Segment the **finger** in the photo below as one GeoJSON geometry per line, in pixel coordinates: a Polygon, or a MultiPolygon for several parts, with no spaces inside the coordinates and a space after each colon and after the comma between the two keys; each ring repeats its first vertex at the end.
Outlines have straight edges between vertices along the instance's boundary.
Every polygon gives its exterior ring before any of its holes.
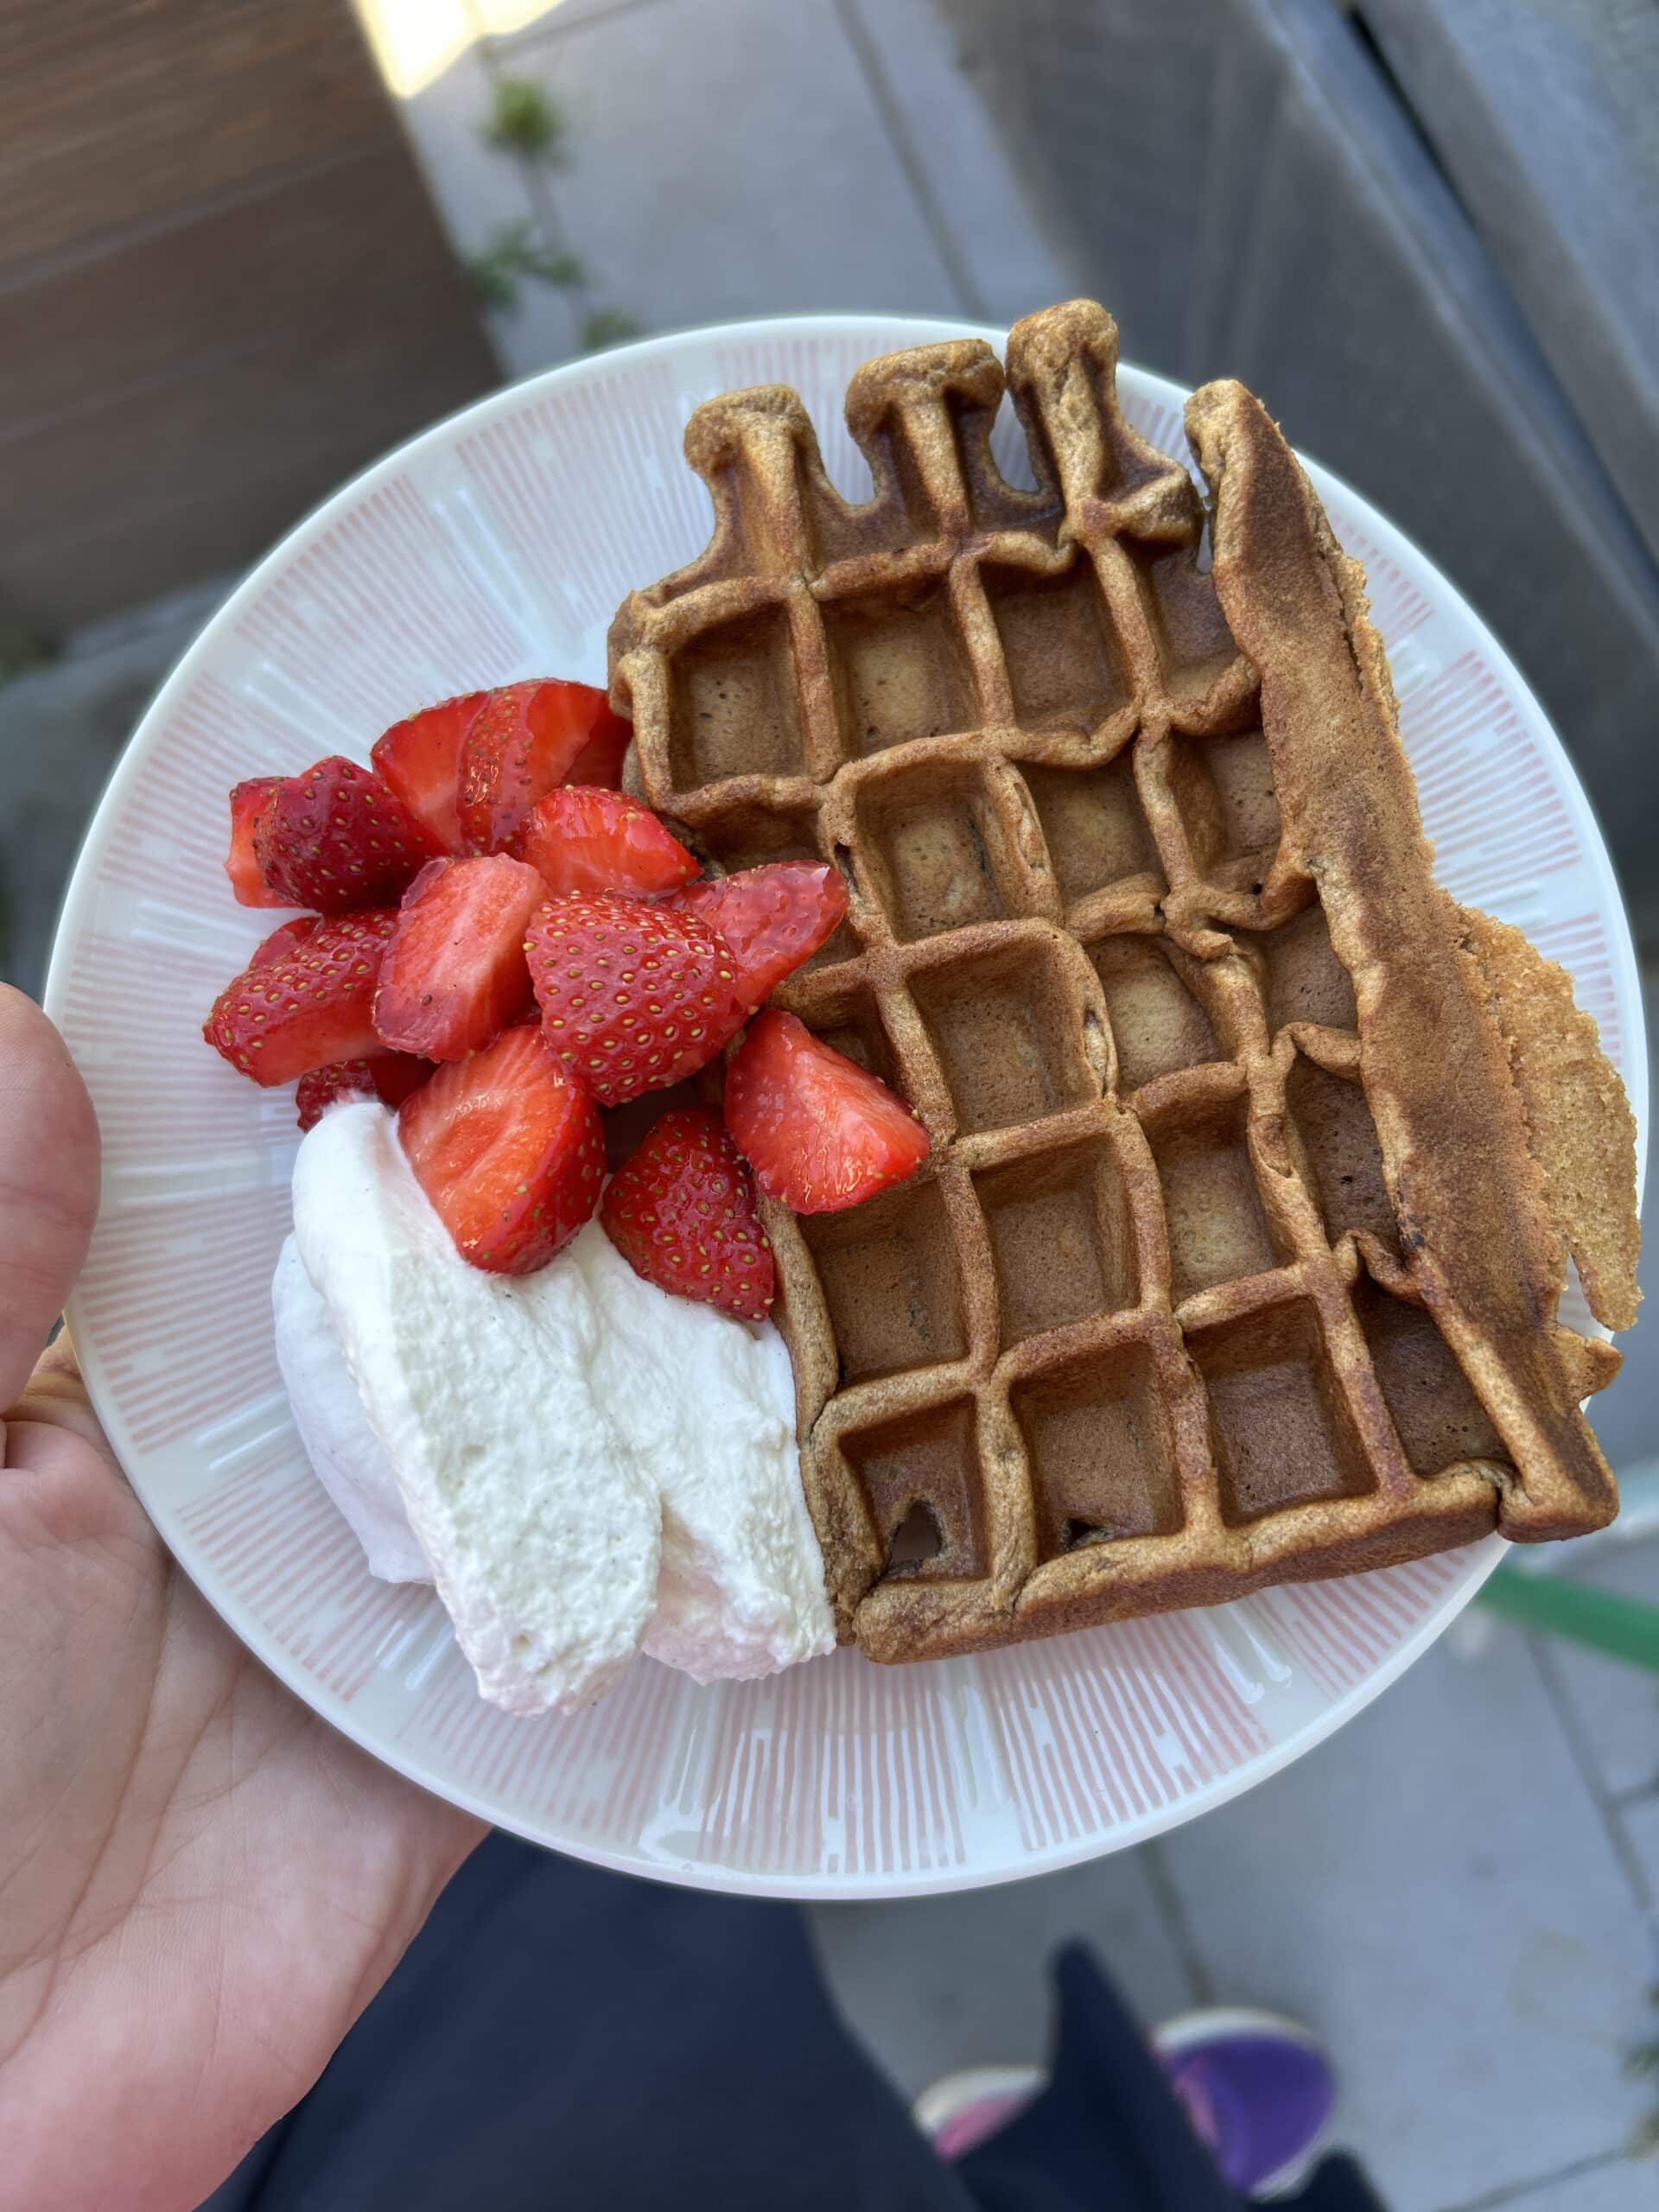
{"type": "Polygon", "coordinates": [[[8,1433],[7,1465],[15,1463],[11,1447],[21,1424],[35,1423],[72,1433],[108,1455],[109,1448],[100,1424],[92,1408],[67,1328],[39,1357],[20,1395],[16,1399],[4,1425],[8,1433]]]}
{"type": "Polygon", "coordinates": [[[21,1391],[84,1261],[97,1209],[99,1188],[99,1134],[92,1102],[62,1040],[44,1014],[21,993],[0,984],[0,1408],[10,1408],[21,1391]]]}

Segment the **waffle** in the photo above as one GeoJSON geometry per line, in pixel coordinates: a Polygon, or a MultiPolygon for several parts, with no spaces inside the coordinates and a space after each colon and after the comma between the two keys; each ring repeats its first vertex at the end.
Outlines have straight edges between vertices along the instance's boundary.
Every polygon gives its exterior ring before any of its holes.
{"type": "Polygon", "coordinates": [[[717,870],[804,855],[834,861],[849,886],[849,921],[776,999],[912,1103],[934,1146],[915,1178],[847,1212],[801,1218],[766,1207],[797,1387],[804,1478],[841,1634],[880,1661],[914,1660],[1401,1560],[1500,1530],[1519,1539],[1569,1536],[1611,1517],[1616,1488],[1579,1407],[1619,1357],[1554,1319],[1571,1258],[1599,1319],[1625,1326],[1635,1306],[1634,1130],[1622,1090],[1563,975],[1513,931],[1436,889],[1363,582],[1268,416],[1238,384],[1212,383],[1190,401],[1186,425],[1213,499],[1209,521],[1189,474],[1127,426],[1116,397],[1116,329],[1101,308],[1076,302],[1028,318],[1008,338],[1007,383],[1027,435],[1038,488],[1012,487],[990,456],[1004,372],[982,342],[947,342],[868,363],[851,380],[846,417],[875,482],[870,503],[849,506],[829,483],[801,401],[776,386],[724,395],[692,415],[684,449],[714,496],[715,533],[698,561],[624,603],[611,630],[613,702],[634,720],[637,784],[717,870]]]}

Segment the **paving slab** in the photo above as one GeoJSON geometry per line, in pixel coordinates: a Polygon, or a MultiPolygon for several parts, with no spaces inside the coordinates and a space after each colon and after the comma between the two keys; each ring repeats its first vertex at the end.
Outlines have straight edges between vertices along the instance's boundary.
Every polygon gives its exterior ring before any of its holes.
{"type": "Polygon", "coordinates": [[[538,81],[570,121],[571,159],[550,181],[563,229],[603,301],[650,331],[756,315],[860,308],[947,315],[969,311],[937,243],[840,16],[826,0],[648,0],[561,22],[562,8],[505,48],[513,74],[538,81]]]}
{"type": "Polygon", "coordinates": [[[1652,1966],[1643,1913],[1523,1638],[1504,1626],[1473,1659],[1441,1643],[1364,1714],[1282,1776],[1166,1840],[1168,1866],[1219,2000],[1267,2005],[1305,2019],[1325,2037],[1345,2079],[1342,2134],[1372,2168],[1384,2200],[1409,2212],[1457,2206],[1620,2150],[1643,2115],[1643,2091],[1624,2074],[1624,2052],[1643,2031],[1652,1966]]]}
{"type": "Polygon", "coordinates": [[[1093,1948],[1141,2017],[1151,2025],[1192,2005],[1193,1989],[1161,1913],[1147,1853],[1135,1851],[1020,1884],[938,1899],[815,1906],[810,1915],[820,1956],[841,2008],[907,2097],[948,2071],[977,2064],[1039,2063],[1046,2056],[1050,2025],[1049,1958],[1061,1943],[1079,1937],[1093,1948]]]}
{"type": "Polygon", "coordinates": [[[162,682],[228,588],[220,581],[79,633],[66,657],[0,688],[0,977],[39,997],[58,910],[85,830],[118,753],[162,682]]]}

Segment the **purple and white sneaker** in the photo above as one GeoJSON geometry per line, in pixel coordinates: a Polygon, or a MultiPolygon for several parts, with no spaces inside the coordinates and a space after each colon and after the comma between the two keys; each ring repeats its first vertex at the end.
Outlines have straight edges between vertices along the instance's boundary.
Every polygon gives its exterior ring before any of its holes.
{"type": "Polygon", "coordinates": [[[1153,2031],[1152,2044],[1199,2138],[1210,2148],[1227,2181],[1248,2196],[1272,2196],[1297,2187],[1326,2144],[1337,2093],[1336,2075],[1317,2037],[1298,2023],[1272,2012],[1239,2008],[1216,2008],[1184,2014],[1153,2031]]]}
{"type": "MultiPolygon", "coordinates": [[[[1299,2185],[1325,2145],[1337,2094],[1335,2075],[1317,2039],[1299,2024],[1274,2013],[1240,2008],[1216,2008],[1184,2014],[1153,2031],[1152,2044],[1197,2133],[1211,2152],[1229,2183],[1247,2196],[1264,2197],[1299,2185]]],[[[1039,2092],[1046,2077],[1038,2067],[976,2068],[945,2076],[925,2090],[914,2104],[913,2117],[943,2159],[957,2160],[993,2136],[1039,2092]]]]}

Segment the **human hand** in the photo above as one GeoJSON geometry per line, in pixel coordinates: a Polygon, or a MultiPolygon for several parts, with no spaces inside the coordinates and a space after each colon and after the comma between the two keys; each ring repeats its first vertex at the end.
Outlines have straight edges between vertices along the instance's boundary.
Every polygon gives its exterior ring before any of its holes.
{"type": "Polygon", "coordinates": [[[0,2212],[73,2212],[106,2204],[126,2212],[184,2212],[212,2190],[258,2135],[300,2098],[404,1950],[444,1883],[485,1830],[378,1765],[299,1704],[238,1643],[173,1563],[112,1459],[64,1340],[34,1362],[83,1261],[98,1200],[98,1133],[89,1098],[55,1031],[29,1001],[0,985],[0,2212]]]}

